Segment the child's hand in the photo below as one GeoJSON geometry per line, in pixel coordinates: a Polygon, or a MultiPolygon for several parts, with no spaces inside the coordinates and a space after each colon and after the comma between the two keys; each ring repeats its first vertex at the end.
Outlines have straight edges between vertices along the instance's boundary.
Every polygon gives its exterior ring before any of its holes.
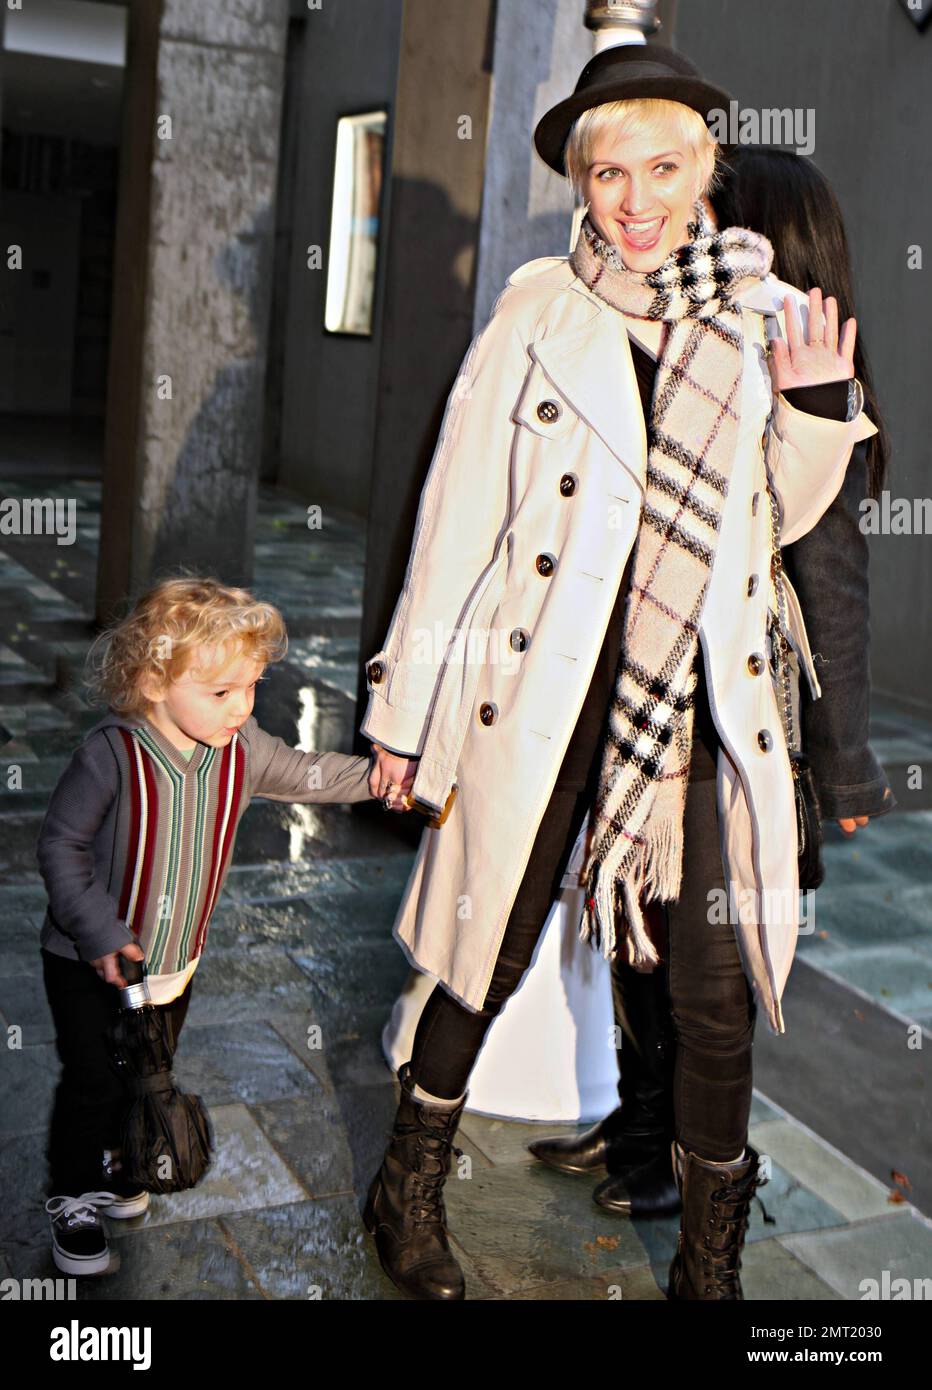
{"type": "Polygon", "coordinates": [[[145,959],[145,953],[137,943],[128,943],[118,951],[103,956],[90,962],[100,978],[118,988],[123,988],[127,987],[127,982],[120,972],[119,961],[121,955],[130,960],[140,961],[145,959]]]}

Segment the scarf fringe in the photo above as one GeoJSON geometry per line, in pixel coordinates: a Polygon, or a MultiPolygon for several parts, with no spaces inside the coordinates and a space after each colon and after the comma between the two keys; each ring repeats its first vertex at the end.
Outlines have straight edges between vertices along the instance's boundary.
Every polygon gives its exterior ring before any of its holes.
{"type": "Polygon", "coordinates": [[[624,931],[629,963],[648,972],[660,961],[641,910],[646,901],[675,901],[681,886],[686,778],[691,749],[696,631],[717,550],[719,524],[733,464],[739,422],[743,324],[734,296],[742,286],[767,275],[774,253],[768,240],[742,227],[715,230],[701,203],[696,203],[687,241],[650,274],[625,268],[619,247],[606,245],[586,215],[570,260],[581,280],[594,293],[625,314],[666,322],[670,327],[658,365],[649,424],[658,428],[649,450],[645,507],[651,509],[650,526],[642,519],[635,544],[632,583],[640,602],[627,605],[612,711],[612,739],[604,741],[592,847],[583,874],[587,896],[578,936],[613,958],[624,931]],[[703,545],[691,547],[674,534],[682,521],[654,474],[671,477],[679,490],[718,473],[725,483],[720,497],[707,487],[702,495],[707,515],[695,522],[703,545]]]}
{"type": "Polygon", "coordinates": [[[638,846],[632,863],[624,869],[627,846],[623,836],[618,836],[604,860],[586,869],[586,904],[580,924],[579,939],[592,944],[607,959],[613,958],[618,949],[617,912],[622,912],[628,962],[637,969],[652,970],[661,960],[648,933],[642,909],[642,901],[674,902],[679,894],[682,879],[683,845],[682,825],[672,815],[651,828],[644,845],[638,846]]]}

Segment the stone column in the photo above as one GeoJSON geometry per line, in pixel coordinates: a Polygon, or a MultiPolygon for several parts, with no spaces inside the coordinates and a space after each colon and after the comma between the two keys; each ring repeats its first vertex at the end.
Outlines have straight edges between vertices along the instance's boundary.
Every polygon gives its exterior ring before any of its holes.
{"type": "MultiPolygon", "coordinates": [[[[377,419],[369,512],[366,572],[356,724],[362,720],[367,698],[363,663],[381,644],[403,582],[421,489],[435,448],[446,399],[471,338],[491,85],[491,60],[495,6],[493,0],[405,0],[391,150],[391,239],[386,262],[381,360],[377,396],[377,419]]],[[[385,817],[385,821],[413,821],[416,817],[385,817]]]]}
{"type": "Polygon", "coordinates": [[[122,600],[171,567],[188,562],[229,582],[248,583],[251,577],[256,485],[259,462],[283,70],[288,20],[288,0],[238,0],[231,4],[149,0],[131,5],[122,142],[97,604],[97,619],[105,622],[122,600]]]}

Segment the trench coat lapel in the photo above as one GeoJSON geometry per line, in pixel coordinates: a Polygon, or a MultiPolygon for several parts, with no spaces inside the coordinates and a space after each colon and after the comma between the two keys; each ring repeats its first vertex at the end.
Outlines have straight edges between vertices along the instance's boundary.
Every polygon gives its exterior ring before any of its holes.
{"type": "MultiPolygon", "coordinates": [[[[577,413],[581,415],[638,483],[643,494],[646,487],[647,440],[642,407],[629,341],[618,311],[599,302],[593,294],[579,290],[589,312],[585,321],[529,344],[530,353],[577,413]]],[[[799,304],[804,302],[803,325],[805,329],[808,300],[800,292],[769,275],[765,282],[753,282],[736,297],[741,306],[765,315],[781,316],[783,295],[791,292],[799,304]]]]}
{"type": "Polygon", "coordinates": [[[550,380],[637,481],[642,492],[646,485],[647,439],[637,382],[627,333],[617,310],[603,310],[598,303],[585,297],[591,312],[585,322],[530,344],[530,352],[550,380]]]}

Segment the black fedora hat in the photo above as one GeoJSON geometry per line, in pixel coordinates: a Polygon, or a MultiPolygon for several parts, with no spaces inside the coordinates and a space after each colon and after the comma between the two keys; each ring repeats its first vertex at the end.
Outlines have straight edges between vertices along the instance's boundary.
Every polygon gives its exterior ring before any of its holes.
{"type": "Polygon", "coordinates": [[[686,104],[707,119],[710,110],[719,109],[727,112],[730,98],[726,91],[704,80],[688,58],[665,46],[653,44],[621,44],[604,49],[590,60],[582,70],[573,95],[554,106],[539,120],[534,133],[534,143],[539,155],[555,171],[565,176],[564,148],[572,126],[582,112],[603,103],[636,98],[661,98],[686,104]]]}

